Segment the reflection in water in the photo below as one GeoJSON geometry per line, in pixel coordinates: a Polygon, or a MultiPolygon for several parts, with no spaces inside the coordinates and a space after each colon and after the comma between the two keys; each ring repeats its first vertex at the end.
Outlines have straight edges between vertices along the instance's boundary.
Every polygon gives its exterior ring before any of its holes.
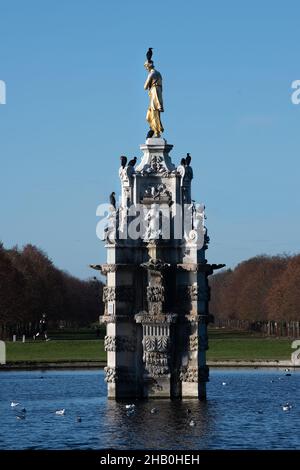
{"type": "Polygon", "coordinates": [[[103,371],[52,371],[0,372],[0,449],[103,449],[107,448],[128,449],[196,449],[299,449],[300,445],[300,392],[300,371],[292,371],[291,376],[286,376],[284,371],[274,370],[227,370],[211,370],[211,379],[208,385],[208,402],[201,402],[194,400],[164,400],[136,401],[135,413],[131,416],[127,416],[125,404],[130,402],[115,402],[107,399],[103,371]],[[18,410],[9,406],[12,401],[20,402],[27,410],[25,419],[17,420],[18,410]],[[284,412],[281,405],[287,402],[293,405],[289,412],[284,412]],[[66,408],[66,414],[62,416],[55,415],[55,410],[66,408]],[[195,421],[195,426],[190,426],[191,419],[195,421]],[[150,413],[155,406],[157,413],[150,413]],[[76,417],[81,416],[81,423],[76,417]]]}
{"type": "Polygon", "coordinates": [[[126,413],[125,403],[111,401],[109,400],[107,404],[104,419],[106,423],[118,436],[118,443],[121,448],[130,448],[167,449],[171,442],[173,448],[192,448],[196,440],[202,441],[202,447],[208,435],[212,434],[214,421],[213,410],[208,402],[200,402],[196,400],[186,400],[182,401],[178,400],[171,401],[167,400],[141,401],[136,402],[135,415],[128,417],[126,413]],[[195,425],[193,428],[190,424],[193,419],[195,425]],[[150,413],[153,408],[157,410],[155,413],[150,413]]]}

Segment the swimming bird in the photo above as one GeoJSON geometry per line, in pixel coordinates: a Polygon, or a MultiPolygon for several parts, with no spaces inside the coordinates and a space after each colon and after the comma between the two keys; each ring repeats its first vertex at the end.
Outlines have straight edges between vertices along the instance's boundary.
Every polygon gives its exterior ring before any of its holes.
{"type": "Polygon", "coordinates": [[[128,410],[135,409],[135,404],[129,404],[125,405],[125,408],[128,410]]]}
{"type": "Polygon", "coordinates": [[[222,382],[222,385],[225,386],[228,384],[226,382],[222,382]]]}
{"type": "Polygon", "coordinates": [[[56,416],[57,415],[62,415],[60,416],[65,415],[65,409],[63,409],[55,411],[56,416]]]}
{"type": "Polygon", "coordinates": [[[155,414],[159,411],[158,410],[157,408],[152,408],[150,412],[152,413],[150,414],[155,414]]]}
{"type": "Polygon", "coordinates": [[[20,405],[21,404],[17,402],[13,402],[12,400],[11,405],[11,407],[15,407],[20,405]]]}
{"type": "Polygon", "coordinates": [[[191,427],[194,427],[196,424],[194,420],[191,420],[189,424],[191,427]]]}
{"type": "Polygon", "coordinates": [[[291,373],[286,373],[285,376],[291,376],[291,373]]]}
{"type": "Polygon", "coordinates": [[[16,419],[20,420],[24,420],[25,419],[25,415],[16,415],[16,419]]]}
{"type": "Polygon", "coordinates": [[[282,410],[285,411],[290,411],[292,409],[292,405],[291,405],[288,403],[286,403],[286,404],[282,406],[282,410]]]}
{"type": "Polygon", "coordinates": [[[285,368],[285,372],[290,372],[290,369],[289,368],[285,368]]]}
{"type": "Polygon", "coordinates": [[[80,416],[77,416],[77,422],[82,422],[82,420],[80,416]]]}
{"type": "Polygon", "coordinates": [[[26,409],[24,408],[22,408],[21,411],[22,413],[26,413],[26,409]]]}

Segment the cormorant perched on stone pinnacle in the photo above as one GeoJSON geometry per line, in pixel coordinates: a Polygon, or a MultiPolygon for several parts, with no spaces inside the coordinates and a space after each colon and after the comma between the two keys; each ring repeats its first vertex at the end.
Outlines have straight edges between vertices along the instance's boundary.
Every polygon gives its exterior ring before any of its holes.
{"type": "Polygon", "coordinates": [[[151,129],[150,129],[147,134],[146,139],[151,138],[153,137],[154,133],[155,132],[151,129]]]}
{"type": "Polygon", "coordinates": [[[181,159],[181,163],[179,163],[183,166],[186,166],[186,160],[187,159],[183,158],[181,159]]]}
{"type": "Polygon", "coordinates": [[[186,161],[186,165],[189,166],[191,162],[191,158],[190,153],[187,153],[186,159],[185,159],[186,161]]]}
{"type": "Polygon", "coordinates": [[[154,48],[149,48],[146,54],[147,61],[150,63],[151,61],[152,63],[152,56],[153,54],[152,49],[154,48]]]}
{"type": "Polygon", "coordinates": [[[137,161],[137,157],[135,157],[129,161],[128,166],[130,166],[134,167],[137,161]]]}
{"type": "Polygon", "coordinates": [[[127,157],[125,156],[121,156],[120,159],[121,163],[121,167],[124,168],[125,168],[125,167],[127,163],[127,157]]]}
{"type": "Polygon", "coordinates": [[[109,197],[110,203],[113,207],[115,209],[116,209],[116,205],[115,192],[112,192],[109,197]]]}

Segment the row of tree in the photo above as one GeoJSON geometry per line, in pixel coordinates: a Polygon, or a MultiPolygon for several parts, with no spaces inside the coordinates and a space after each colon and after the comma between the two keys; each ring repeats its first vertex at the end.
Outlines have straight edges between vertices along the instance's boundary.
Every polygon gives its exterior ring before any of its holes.
{"type": "Polygon", "coordinates": [[[27,245],[22,249],[15,248],[7,249],[0,243],[0,337],[5,338],[13,333],[29,333],[36,331],[42,312],[47,315],[49,325],[54,327],[63,321],[66,326],[81,326],[96,322],[102,312],[102,283],[95,278],[85,281],[78,279],[55,267],[53,263],[43,251],[32,245],[27,245]]]}
{"type": "Polygon", "coordinates": [[[287,322],[300,320],[300,255],[293,256],[257,256],[241,263],[233,270],[227,270],[210,277],[211,295],[210,310],[217,320],[237,319],[255,322],[266,321],[282,321],[287,322]]]}

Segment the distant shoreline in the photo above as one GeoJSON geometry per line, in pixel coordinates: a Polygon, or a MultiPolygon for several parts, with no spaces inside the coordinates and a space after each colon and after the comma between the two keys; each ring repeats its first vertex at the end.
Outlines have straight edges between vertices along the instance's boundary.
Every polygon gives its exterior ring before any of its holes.
{"type": "MultiPolygon", "coordinates": [[[[50,362],[31,362],[12,362],[5,365],[0,365],[0,371],[23,370],[37,370],[44,369],[42,370],[61,369],[102,369],[106,366],[106,362],[100,361],[72,361],[50,362]]],[[[268,361],[264,360],[258,361],[246,361],[226,360],[224,361],[207,361],[208,367],[224,368],[228,367],[235,368],[247,367],[248,368],[287,368],[291,369],[296,368],[300,368],[300,365],[296,366],[292,365],[289,360],[278,360],[268,361]]]]}

